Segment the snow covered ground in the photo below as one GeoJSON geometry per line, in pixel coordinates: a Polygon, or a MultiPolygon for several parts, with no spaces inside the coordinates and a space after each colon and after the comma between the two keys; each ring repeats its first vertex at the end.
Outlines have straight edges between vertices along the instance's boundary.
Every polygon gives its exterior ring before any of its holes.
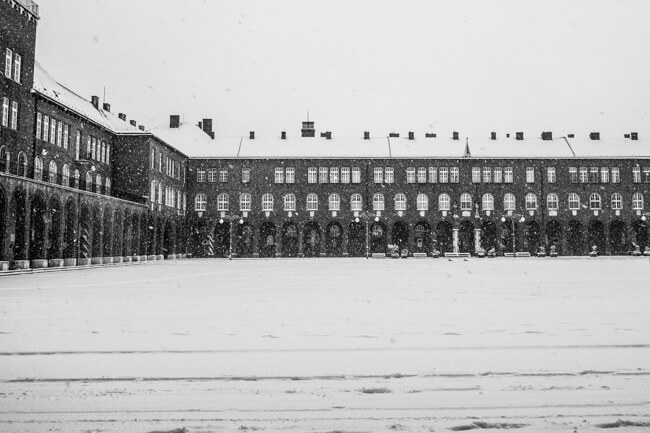
{"type": "Polygon", "coordinates": [[[595,432],[611,426],[617,433],[650,431],[650,263],[647,258],[539,258],[366,260],[358,259],[203,260],[154,262],[127,266],[0,277],[0,432],[147,432],[187,428],[189,432],[263,431],[268,432],[408,432],[511,428],[519,432],[595,432]]]}

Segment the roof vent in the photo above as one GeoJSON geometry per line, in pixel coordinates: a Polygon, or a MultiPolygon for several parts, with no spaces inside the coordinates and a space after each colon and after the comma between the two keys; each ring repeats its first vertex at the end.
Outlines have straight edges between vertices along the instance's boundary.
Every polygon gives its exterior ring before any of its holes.
{"type": "Polygon", "coordinates": [[[638,134],[637,132],[633,132],[630,134],[630,138],[633,140],[638,140],[638,134]]]}
{"type": "Polygon", "coordinates": [[[332,134],[331,131],[326,131],[328,132],[321,133],[321,137],[323,137],[329,140],[332,138],[332,134]]]}
{"type": "Polygon", "coordinates": [[[131,125],[135,127],[136,127],[137,124],[136,120],[130,120],[129,124],[130,122],[130,126],[131,125]]]}
{"type": "Polygon", "coordinates": [[[91,96],[91,102],[95,109],[98,109],[99,107],[99,98],[100,97],[92,95],[94,96],[91,96]]]}
{"type": "Polygon", "coordinates": [[[370,132],[368,131],[364,131],[364,140],[369,140],[370,138],[370,132]]]}
{"type": "Polygon", "coordinates": [[[452,136],[453,140],[458,140],[459,138],[459,132],[455,131],[453,131],[452,136]]]}
{"type": "Polygon", "coordinates": [[[254,140],[255,138],[255,133],[254,131],[250,131],[249,134],[249,138],[250,140],[254,140]]]}
{"type": "Polygon", "coordinates": [[[435,133],[425,133],[425,138],[434,138],[438,135],[435,133]]]}
{"type": "Polygon", "coordinates": [[[124,113],[118,113],[118,118],[123,121],[126,121],[126,114],[124,113]]]}
{"type": "Polygon", "coordinates": [[[408,135],[408,139],[410,140],[414,140],[414,132],[410,131],[409,131],[408,135]]]}
{"type": "Polygon", "coordinates": [[[491,140],[496,140],[497,137],[496,132],[492,131],[494,132],[491,132],[491,140]]]}
{"type": "Polygon", "coordinates": [[[516,132],[516,140],[523,140],[524,138],[524,133],[522,132],[516,132]]]}
{"type": "Polygon", "coordinates": [[[281,131],[281,138],[282,140],[286,140],[286,131],[281,131]]]}
{"type": "Polygon", "coordinates": [[[110,112],[111,111],[111,107],[109,103],[103,103],[103,110],[107,112],[110,112]]]}
{"type": "Polygon", "coordinates": [[[552,140],[552,132],[542,132],[541,136],[542,140],[547,140],[545,141],[552,140]]]}
{"type": "Polygon", "coordinates": [[[180,124],[180,115],[170,115],[170,128],[179,128],[180,124]]]}
{"type": "Polygon", "coordinates": [[[139,125],[139,127],[138,127],[140,131],[144,131],[145,130],[145,126],[143,125],[139,125]]]}
{"type": "Polygon", "coordinates": [[[510,133],[506,133],[506,138],[510,138],[510,133]]]}
{"type": "Polygon", "coordinates": [[[591,132],[589,135],[590,139],[593,140],[600,140],[600,133],[598,132],[591,132]]]}
{"type": "Polygon", "coordinates": [[[394,138],[399,138],[400,134],[398,133],[396,133],[392,132],[394,133],[389,133],[389,137],[394,138]]]}

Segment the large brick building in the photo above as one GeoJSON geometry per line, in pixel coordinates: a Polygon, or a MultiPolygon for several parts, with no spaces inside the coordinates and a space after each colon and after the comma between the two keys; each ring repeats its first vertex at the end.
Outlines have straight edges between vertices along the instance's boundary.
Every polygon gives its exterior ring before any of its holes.
{"type": "Polygon", "coordinates": [[[186,123],[174,114],[163,127],[146,128],[120,112],[116,117],[109,104],[95,96],[84,98],[50,75],[33,57],[39,6],[28,0],[0,0],[0,98],[3,102],[0,129],[0,268],[74,265],[193,256],[271,257],[276,256],[361,256],[386,253],[390,244],[422,257],[436,252],[460,254],[492,249],[498,253],[532,252],[553,246],[560,254],[585,255],[595,246],[601,254],[626,254],[650,246],[645,200],[650,192],[650,144],[633,132],[602,138],[599,133],[563,134],[490,133],[469,139],[456,132],[376,135],[366,131],[351,139],[328,132],[317,133],[313,122],[304,122],[300,131],[281,131],[274,137],[215,137],[211,119],[186,123]]]}

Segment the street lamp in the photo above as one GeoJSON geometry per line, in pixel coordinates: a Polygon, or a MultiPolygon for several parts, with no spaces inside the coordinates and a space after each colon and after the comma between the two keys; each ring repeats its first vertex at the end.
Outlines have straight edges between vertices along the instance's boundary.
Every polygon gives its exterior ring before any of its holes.
{"type": "Polygon", "coordinates": [[[506,220],[510,220],[511,224],[512,240],[512,248],[513,258],[517,257],[516,256],[516,240],[515,225],[515,221],[518,217],[521,224],[525,221],[525,217],[521,214],[517,214],[513,213],[512,215],[506,216],[501,216],[501,220],[504,224],[506,220]]]}
{"type": "Polygon", "coordinates": [[[229,223],[229,257],[228,255],[229,260],[232,260],[233,238],[233,221],[238,219],[239,224],[245,223],[241,216],[237,215],[231,215],[227,216],[223,216],[219,221],[221,225],[226,219],[229,223]]]}

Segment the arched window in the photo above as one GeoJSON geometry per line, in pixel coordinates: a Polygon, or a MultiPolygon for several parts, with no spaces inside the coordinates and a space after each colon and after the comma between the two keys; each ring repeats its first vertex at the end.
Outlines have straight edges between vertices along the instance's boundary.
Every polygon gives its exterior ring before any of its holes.
{"type": "Polygon", "coordinates": [[[429,203],[428,196],[425,194],[418,194],[416,203],[417,205],[417,210],[420,211],[428,211],[429,209],[429,203]]]}
{"type": "Polygon", "coordinates": [[[86,186],[86,191],[92,191],[92,177],[90,172],[87,172],[85,176],[86,186]]]}
{"type": "Polygon", "coordinates": [[[62,185],[65,186],[69,187],[70,181],[69,176],[70,178],[70,170],[68,165],[64,164],[62,168],[62,185]]]}
{"type": "Polygon", "coordinates": [[[590,204],[590,209],[593,210],[600,210],[601,208],[601,199],[600,195],[596,193],[592,193],[590,196],[589,200],[590,204]]]}
{"type": "Polygon", "coordinates": [[[537,199],[536,195],[532,193],[528,193],[525,197],[525,202],[526,210],[536,210],[537,208],[537,199]]]}
{"type": "Polygon", "coordinates": [[[487,193],[482,195],[482,207],[483,211],[493,211],[494,209],[494,198],[492,194],[487,193]]]}
{"type": "MultiPolygon", "coordinates": [[[[25,177],[27,176],[27,158],[25,153],[21,151],[18,155],[17,160],[18,167],[17,168],[17,175],[25,177]]],[[[42,170],[42,165],[41,168],[42,170]]]]}
{"type": "Polygon", "coordinates": [[[195,211],[206,211],[207,209],[207,198],[206,194],[202,193],[198,193],[195,197],[195,211]]]}
{"type": "Polygon", "coordinates": [[[293,193],[289,193],[284,196],[284,211],[296,211],[296,197],[293,193]]]}
{"type": "Polygon", "coordinates": [[[108,176],[105,180],[105,193],[106,195],[110,195],[111,185],[111,180],[108,176]]]}
{"type": "Polygon", "coordinates": [[[451,206],[451,202],[450,197],[448,194],[444,193],[439,195],[439,201],[438,199],[439,204],[438,206],[440,211],[449,211],[451,206]]]}
{"type": "Polygon", "coordinates": [[[504,210],[507,211],[514,211],[516,208],[516,200],[514,194],[510,193],[506,193],[504,197],[504,210]]]}
{"type": "Polygon", "coordinates": [[[247,193],[241,193],[239,197],[239,205],[240,211],[245,212],[251,212],[252,200],[251,194],[247,193]]]}
{"type": "Polygon", "coordinates": [[[373,195],[373,211],[383,211],[385,208],[384,202],[384,198],[383,194],[379,193],[377,193],[373,195]]]}
{"type": "Polygon", "coordinates": [[[80,174],[78,170],[76,169],[75,168],[74,175],[74,184],[73,186],[78,189],[80,186],[80,174]]]}
{"type": "Polygon", "coordinates": [[[274,199],[273,195],[269,193],[265,193],[262,197],[262,211],[266,212],[270,212],[273,211],[274,205],[274,199]]]}
{"type": "Polygon", "coordinates": [[[48,181],[51,183],[57,183],[57,179],[58,169],[56,162],[52,159],[49,164],[48,171],[48,181]]]}
{"type": "Polygon", "coordinates": [[[229,198],[228,194],[224,193],[222,193],[217,196],[217,211],[221,211],[226,212],[229,210],[229,198]]]}
{"type": "Polygon", "coordinates": [[[614,210],[621,210],[623,206],[622,199],[622,195],[619,193],[613,193],[611,197],[611,208],[614,210]]]}
{"type": "Polygon", "coordinates": [[[361,194],[356,193],[351,196],[350,207],[351,205],[351,211],[362,211],[362,206],[363,206],[361,194]]]}
{"type": "Polygon", "coordinates": [[[34,163],[34,179],[37,180],[42,180],[43,163],[40,157],[36,157],[34,163]]]}
{"type": "Polygon", "coordinates": [[[558,195],[554,193],[551,193],[547,195],[547,209],[550,211],[555,211],[559,210],[559,199],[558,195]]]}
{"type": "Polygon", "coordinates": [[[317,194],[313,193],[311,193],[307,195],[306,204],[306,210],[309,211],[317,211],[318,209],[318,198],[317,194]]]}
{"type": "Polygon", "coordinates": [[[568,197],[568,205],[570,210],[579,210],[580,208],[580,198],[578,194],[574,193],[570,193],[568,197]]]}
{"type": "Polygon", "coordinates": [[[100,174],[97,174],[96,178],[95,191],[97,193],[101,193],[102,182],[102,178],[100,174]]]}
{"type": "Polygon", "coordinates": [[[472,199],[471,195],[467,193],[462,193],[460,199],[460,205],[461,211],[471,211],[472,207],[472,199]]]}
{"type": "Polygon", "coordinates": [[[407,200],[405,194],[401,193],[399,193],[395,195],[394,200],[394,209],[397,211],[406,211],[407,207],[407,200]]]}
{"type": "Polygon", "coordinates": [[[644,206],[644,199],[643,194],[637,192],[633,194],[632,199],[633,209],[636,210],[643,210],[644,206]]]}
{"type": "Polygon", "coordinates": [[[340,196],[337,194],[330,194],[328,201],[329,207],[329,211],[340,211],[340,196]]]}

